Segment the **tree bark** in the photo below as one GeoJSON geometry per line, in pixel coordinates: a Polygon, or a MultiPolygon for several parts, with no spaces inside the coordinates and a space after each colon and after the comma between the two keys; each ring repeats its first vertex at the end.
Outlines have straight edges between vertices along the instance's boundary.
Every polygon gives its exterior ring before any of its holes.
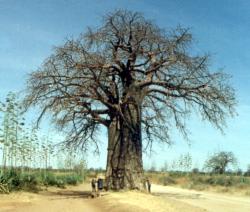
{"type": "Polygon", "coordinates": [[[108,148],[107,165],[106,174],[107,188],[115,190],[126,189],[143,189],[143,174],[142,151],[141,126],[141,114],[140,107],[136,104],[130,104],[123,108],[123,113],[126,117],[115,117],[111,123],[108,129],[108,148]]]}

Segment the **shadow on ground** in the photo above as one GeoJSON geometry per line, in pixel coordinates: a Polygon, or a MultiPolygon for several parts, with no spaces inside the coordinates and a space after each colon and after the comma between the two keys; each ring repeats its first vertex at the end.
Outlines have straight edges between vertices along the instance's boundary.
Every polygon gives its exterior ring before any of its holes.
{"type": "Polygon", "coordinates": [[[80,191],[70,190],[67,190],[63,191],[54,191],[56,192],[50,191],[46,192],[42,195],[50,196],[54,197],[50,200],[65,199],[88,199],[92,197],[92,196],[91,192],[87,191],[80,191]],[[58,198],[55,198],[55,196],[58,196],[58,198]]]}
{"type": "Polygon", "coordinates": [[[188,194],[184,195],[186,194],[172,193],[165,193],[157,192],[155,193],[151,193],[155,196],[167,197],[171,197],[177,199],[202,199],[201,194],[188,194]]]}

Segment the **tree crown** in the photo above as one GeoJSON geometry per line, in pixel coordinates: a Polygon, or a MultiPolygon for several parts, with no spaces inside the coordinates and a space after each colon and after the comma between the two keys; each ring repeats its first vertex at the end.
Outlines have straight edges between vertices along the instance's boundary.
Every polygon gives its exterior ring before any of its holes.
{"type": "Polygon", "coordinates": [[[125,10],[118,10],[105,16],[103,25],[96,29],[89,29],[77,39],[68,40],[65,44],[56,48],[51,56],[47,58],[41,67],[30,75],[25,102],[27,108],[32,105],[37,105],[41,107],[41,113],[37,121],[47,112],[51,112],[54,121],[59,128],[68,130],[67,142],[86,146],[88,140],[93,140],[100,124],[107,126],[117,117],[126,119],[123,108],[131,104],[138,105],[141,110],[141,121],[145,139],[151,144],[152,140],[170,141],[170,129],[175,125],[185,136],[186,132],[185,120],[192,111],[200,113],[204,119],[215,125],[216,127],[221,128],[225,122],[225,117],[233,114],[235,103],[234,91],[228,83],[226,75],[221,72],[210,72],[208,68],[209,55],[194,55],[191,51],[192,36],[188,29],[180,27],[168,31],[161,29],[152,22],[144,18],[142,14],[125,10]]]}
{"type": "Polygon", "coordinates": [[[223,151],[216,153],[213,155],[207,160],[205,164],[205,168],[206,168],[212,171],[213,172],[222,174],[225,173],[226,169],[230,164],[232,165],[236,165],[237,161],[236,157],[234,156],[233,152],[230,152],[223,151]]]}

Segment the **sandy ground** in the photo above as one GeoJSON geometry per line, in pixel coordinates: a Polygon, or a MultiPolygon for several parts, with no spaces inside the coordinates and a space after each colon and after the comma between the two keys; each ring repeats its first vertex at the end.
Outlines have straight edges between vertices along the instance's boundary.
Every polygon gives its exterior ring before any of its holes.
{"type": "Polygon", "coordinates": [[[176,201],[178,200],[166,199],[165,197],[161,197],[135,191],[130,191],[128,192],[110,193],[109,195],[105,196],[102,200],[103,208],[108,211],[113,212],[198,212],[205,211],[195,206],[193,206],[182,202],[176,201]]]}
{"type": "Polygon", "coordinates": [[[97,207],[95,203],[95,199],[90,199],[90,193],[86,185],[82,185],[75,187],[69,187],[66,189],[50,188],[46,191],[42,191],[37,194],[25,192],[20,192],[12,193],[9,195],[0,195],[0,212],[6,212],[4,211],[13,212],[57,212],[77,212],[81,211],[92,212],[97,212],[102,211],[97,207]]]}
{"type": "Polygon", "coordinates": [[[69,187],[66,189],[50,188],[46,191],[39,192],[38,194],[23,192],[18,192],[7,195],[0,195],[0,212],[60,212],[77,212],[81,211],[86,212],[165,212],[195,212],[208,211],[225,212],[238,211],[242,212],[246,211],[250,212],[250,198],[244,197],[240,197],[204,192],[200,192],[166,186],[152,185],[152,194],[148,194],[135,191],[121,192],[105,192],[99,197],[94,199],[90,197],[91,194],[89,186],[90,185],[85,184],[75,187],[69,187]]]}
{"type": "Polygon", "coordinates": [[[18,192],[7,195],[0,195],[0,212],[66,212],[107,212],[156,212],[181,211],[198,212],[203,211],[198,208],[191,206],[185,203],[179,203],[174,200],[163,198],[148,194],[136,191],[122,192],[103,192],[99,198],[91,198],[90,186],[85,184],[74,187],[69,187],[66,189],[50,188],[46,191],[39,192],[38,194],[23,192],[18,192]]]}
{"type": "Polygon", "coordinates": [[[192,190],[188,190],[174,187],[167,186],[153,185],[152,188],[152,194],[162,198],[165,197],[167,201],[170,199],[177,200],[180,202],[186,203],[190,205],[198,207],[210,212],[250,212],[250,197],[245,197],[226,194],[222,194],[203,191],[201,192],[192,190]]]}

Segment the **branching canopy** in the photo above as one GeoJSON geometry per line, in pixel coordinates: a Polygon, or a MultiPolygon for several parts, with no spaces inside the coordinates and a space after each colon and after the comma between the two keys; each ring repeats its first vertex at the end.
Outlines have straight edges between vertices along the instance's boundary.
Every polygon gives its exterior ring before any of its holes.
{"type": "Polygon", "coordinates": [[[237,160],[233,153],[234,152],[227,152],[224,151],[216,153],[213,155],[206,161],[205,166],[204,168],[209,170],[215,173],[217,173],[221,174],[225,173],[227,167],[231,164],[231,165],[235,165],[237,164],[237,160]]]}
{"type": "Polygon", "coordinates": [[[176,127],[185,135],[186,129],[185,120],[193,111],[200,113],[204,119],[221,128],[225,121],[225,116],[233,114],[235,102],[234,91],[228,84],[226,75],[221,72],[211,72],[208,68],[208,56],[194,55],[191,50],[192,36],[188,29],[178,27],[173,30],[163,30],[150,21],[144,18],[140,13],[119,10],[105,16],[103,25],[96,29],[89,29],[77,39],[68,40],[65,44],[56,48],[52,54],[37,71],[31,73],[28,83],[27,95],[25,101],[26,108],[32,105],[39,105],[42,111],[38,120],[47,112],[51,113],[56,124],[62,129],[68,129],[68,142],[85,146],[86,142],[92,140],[100,125],[108,126],[116,116],[124,117],[121,108],[131,101],[131,97],[135,98],[142,110],[142,131],[147,141],[151,142],[157,139],[166,142],[170,141],[169,128],[176,127]]]}

